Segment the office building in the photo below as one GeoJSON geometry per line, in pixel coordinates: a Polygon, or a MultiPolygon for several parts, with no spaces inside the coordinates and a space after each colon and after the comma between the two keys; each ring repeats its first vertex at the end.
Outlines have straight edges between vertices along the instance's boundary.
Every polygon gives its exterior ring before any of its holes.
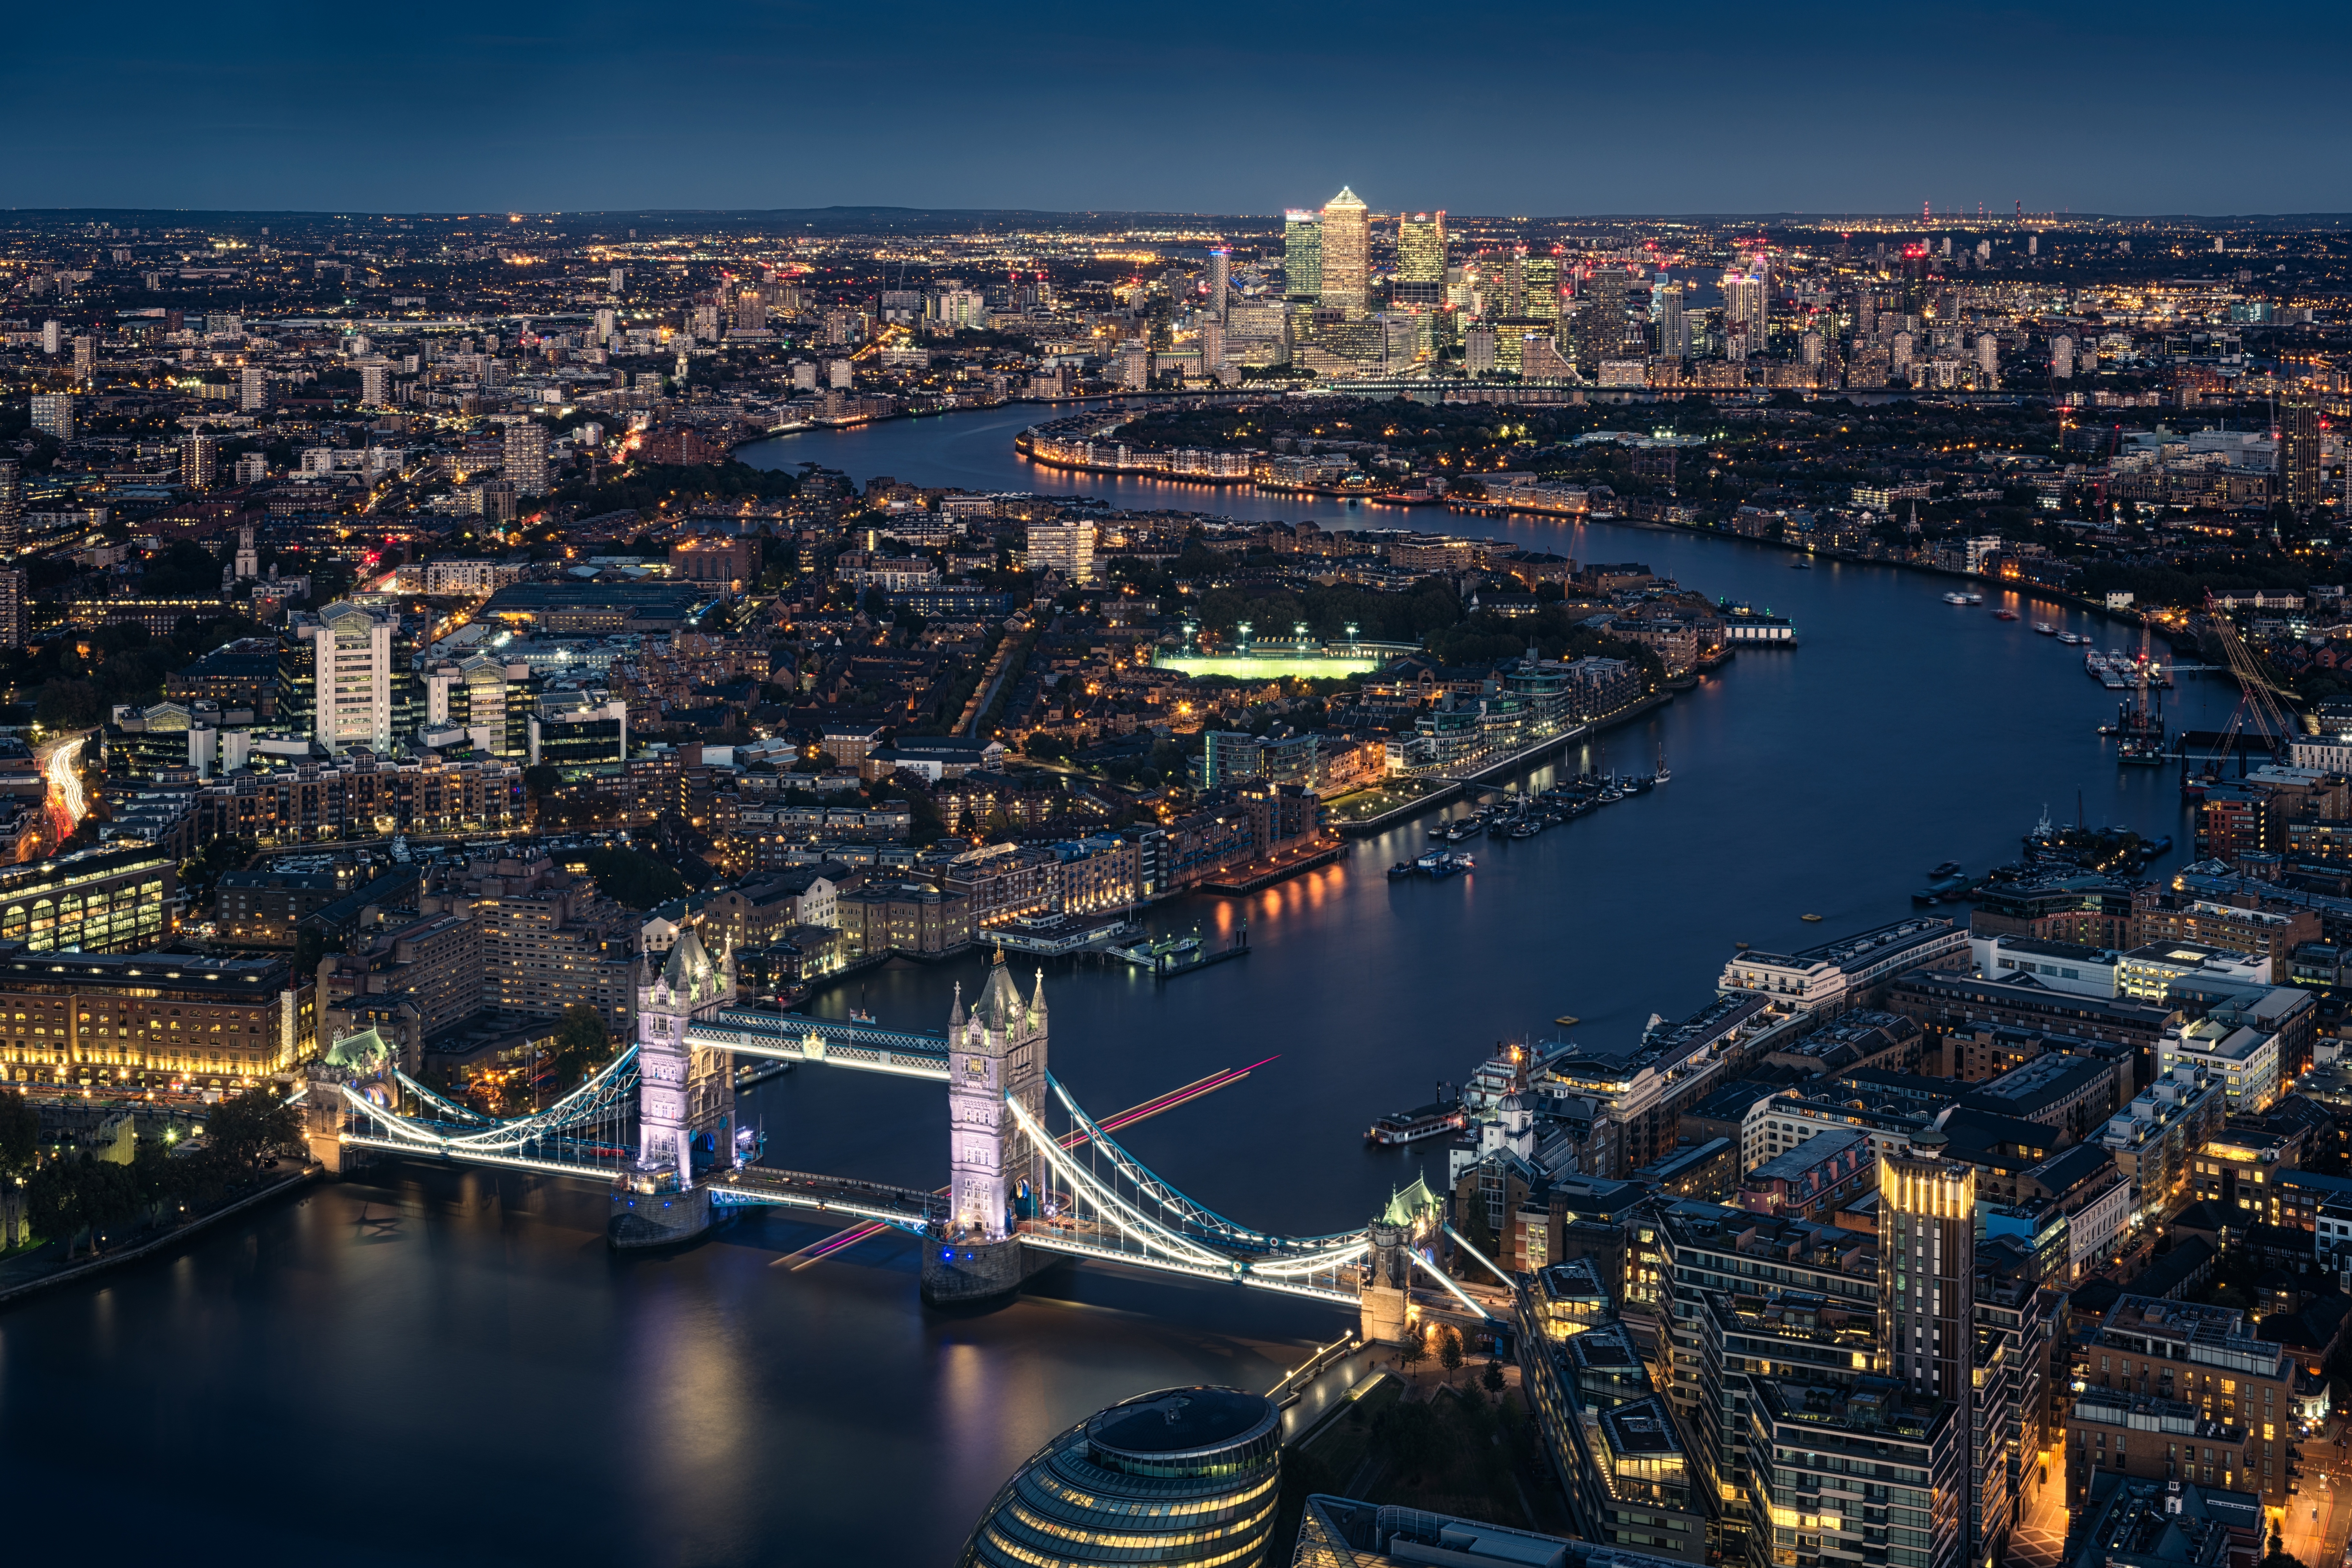
{"type": "Polygon", "coordinates": [[[205,435],[191,435],[182,445],[180,453],[181,464],[181,482],[189,488],[201,490],[212,489],[215,477],[218,441],[216,437],[205,435]]]}
{"type": "Polygon", "coordinates": [[[1352,314],[1360,313],[1367,307],[1369,286],[1369,214],[1366,205],[1345,187],[1325,205],[1321,216],[1321,303],[1352,314]]]}
{"type": "Polygon", "coordinates": [[[1601,363],[1628,357],[1626,302],[1629,276],[1620,266],[1603,265],[1586,281],[1576,321],[1575,343],[1577,366],[1587,376],[1597,374],[1601,363]]]}
{"type": "Polygon", "coordinates": [[[314,682],[312,732],[318,742],[337,756],[351,749],[362,747],[385,756],[394,749],[392,619],[343,601],[322,610],[318,624],[299,628],[299,635],[312,646],[314,682]]]}
{"type": "Polygon", "coordinates": [[[568,779],[620,773],[627,762],[628,738],[626,700],[608,696],[604,690],[570,689],[543,693],[524,720],[526,765],[555,765],[568,779]]]}
{"type": "MultiPolygon", "coordinates": [[[[1208,273],[1206,307],[1209,316],[1220,324],[1224,321],[1230,291],[1231,250],[1229,247],[1217,247],[1211,249],[1208,273]]],[[[1204,363],[1214,363],[1213,360],[1206,360],[1204,355],[1204,363]]]]}
{"type": "Polygon", "coordinates": [[[1746,948],[1730,960],[1717,983],[1720,995],[1744,991],[1768,995],[1776,1006],[1818,1013],[1833,1013],[1848,1006],[1872,1005],[1880,987],[1911,972],[1929,968],[1948,969],[1965,962],[1969,952],[1969,930],[1943,917],[1919,917],[1868,931],[1855,936],[1782,954],[1746,948]]]}
{"type": "Polygon", "coordinates": [[[176,889],[176,858],[148,845],[133,841],[0,868],[0,942],[19,944],[29,952],[128,952],[158,946],[170,933],[176,889]]]}
{"type": "Polygon", "coordinates": [[[530,497],[544,494],[548,489],[547,428],[535,419],[524,418],[507,425],[505,439],[504,477],[514,485],[517,496],[530,497]]]}
{"type": "Polygon", "coordinates": [[[2321,500],[2322,458],[2320,420],[2317,400],[2307,383],[2299,383],[2284,398],[2280,410],[2279,473],[2283,500],[2299,514],[2310,512],[2321,500]]]}
{"type": "Polygon", "coordinates": [[[1033,572],[1056,572],[1073,584],[1091,583],[1094,574],[1095,524],[1089,521],[1066,519],[1045,522],[1032,522],[1027,528],[1026,567],[1033,572]]]}
{"type": "Polygon", "coordinates": [[[509,757],[524,754],[529,747],[525,717],[529,673],[527,666],[477,654],[459,661],[436,663],[425,673],[425,710],[418,737],[422,744],[438,747],[466,743],[479,754],[509,757]]]}
{"type": "Polygon", "coordinates": [[[21,1083],[237,1089],[296,1066],[314,1055],[316,1040],[315,984],[282,959],[229,959],[183,954],[80,953],[68,959],[9,943],[0,945],[0,998],[18,1016],[13,1035],[0,1037],[0,1079],[21,1083]]]}
{"type": "Polygon", "coordinates": [[[1265,1564],[1279,1505],[1281,1422],[1279,1409],[1264,1395],[1228,1388],[1199,1386],[1159,1391],[1123,1401],[1058,1435],[1021,1466],[988,1506],[957,1560],[958,1568],[1034,1568],[1037,1565],[1170,1562],[1265,1564]]]}
{"type": "Polygon", "coordinates": [[[1549,256],[1529,256],[1519,261],[1519,274],[1523,290],[1521,312],[1528,320],[1547,323],[1558,322],[1562,313],[1561,266],[1558,258],[1549,256]]]}
{"type": "Polygon", "coordinates": [[[29,398],[29,416],[32,428],[63,442],[70,442],[75,437],[75,398],[68,394],[36,394],[29,398]]]}
{"type": "Polygon", "coordinates": [[[1416,214],[1400,220],[1398,246],[1399,266],[1397,277],[1400,283],[1441,285],[1444,282],[1446,245],[1445,214],[1442,212],[1416,214]]]}
{"type": "Polygon", "coordinates": [[[1310,305],[1319,300],[1322,288],[1322,225],[1320,216],[1312,210],[1292,209],[1286,212],[1285,235],[1285,299],[1310,305]]]}

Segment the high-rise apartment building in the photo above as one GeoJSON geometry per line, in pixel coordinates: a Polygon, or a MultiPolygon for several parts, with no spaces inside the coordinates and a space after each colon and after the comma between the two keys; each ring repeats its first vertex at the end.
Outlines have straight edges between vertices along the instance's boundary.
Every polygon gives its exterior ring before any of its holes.
{"type": "Polygon", "coordinates": [[[1207,308],[1213,319],[1219,322],[1224,321],[1230,290],[1230,274],[1231,250],[1229,247],[1217,247],[1211,249],[1208,279],[1207,308]]]}
{"type": "Polygon", "coordinates": [[[385,406],[391,404],[392,369],[387,363],[362,364],[360,371],[362,405],[385,406]]]}
{"type": "Polygon", "coordinates": [[[2283,500],[2299,514],[2318,506],[2321,497],[2321,439],[2318,405],[2306,382],[2293,388],[2282,403],[2280,419],[2279,469],[2283,500]]]}
{"type": "Polygon", "coordinates": [[[1321,227],[1321,303],[1353,313],[1364,310],[1369,296],[1369,210],[1349,188],[1345,187],[1323,207],[1321,227]]]}
{"type": "Polygon", "coordinates": [[[548,483],[547,429],[534,419],[525,418],[508,425],[505,437],[504,474],[519,496],[535,496],[546,493],[548,483]]]}
{"type": "Polygon", "coordinates": [[[60,441],[72,441],[75,434],[74,397],[68,394],[36,394],[29,398],[30,423],[34,428],[60,441]]]}
{"type": "Polygon", "coordinates": [[[1597,373],[1601,362],[1625,357],[1627,331],[1626,299],[1629,276],[1620,266],[1603,266],[1586,282],[1578,315],[1575,337],[1578,366],[1588,377],[1597,373]]]}
{"type": "Polygon", "coordinates": [[[62,353],[64,348],[64,335],[61,323],[53,319],[45,321],[41,330],[41,344],[43,353],[53,356],[62,353]]]}
{"type": "Polygon", "coordinates": [[[261,452],[248,452],[239,455],[235,465],[235,479],[238,485],[249,485],[262,482],[267,477],[267,458],[261,452]]]}
{"type": "Polygon", "coordinates": [[[1906,1386],[1966,1404],[1971,1384],[1975,1279],[1975,1169],[1941,1157],[1948,1140],[1938,1129],[1928,1128],[1912,1135],[1913,1155],[1882,1158],[1880,1172],[1880,1335],[1888,1370],[1906,1386]]]}
{"type": "Polygon", "coordinates": [[[2059,333],[2050,339],[2051,379],[2072,379],[2074,364],[2075,340],[2070,334],[2059,333]]]}
{"type": "Polygon", "coordinates": [[[1409,284],[1441,284],[1444,281],[1446,241],[1444,212],[1415,214],[1400,221],[1398,247],[1399,258],[1398,280],[1409,284]]]}
{"type": "Polygon", "coordinates": [[[1026,565],[1030,571],[1056,571],[1073,584],[1091,582],[1094,574],[1095,523],[1081,520],[1057,520],[1050,522],[1033,522],[1027,528],[1026,565]]]}
{"type": "Polygon", "coordinates": [[[1685,311],[1685,295],[1683,285],[1662,280],[1653,290],[1653,314],[1657,334],[1657,353],[1671,359],[1687,357],[1690,350],[1690,337],[1685,311]]]}
{"type": "Polygon", "coordinates": [[[30,631],[30,604],[27,572],[20,568],[0,568],[0,647],[22,647],[28,642],[30,631]]]}
{"type": "MultiPolygon", "coordinates": [[[[268,372],[257,365],[242,368],[239,376],[239,411],[250,413],[265,409],[268,405],[268,372]]],[[[362,373],[363,390],[365,385],[365,370],[362,373]]]]}
{"type": "Polygon", "coordinates": [[[20,465],[16,459],[0,459],[0,560],[12,559],[22,548],[24,519],[24,492],[20,465]]]}
{"type": "Polygon", "coordinates": [[[313,735],[336,755],[356,747],[367,747],[380,755],[389,755],[393,743],[393,623],[389,618],[345,602],[339,602],[322,610],[318,625],[301,627],[299,634],[312,644],[314,670],[313,735]]]}
{"type": "Polygon", "coordinates": [[[1724,299],[1723,328],[1727,358],[1741,359],[1764,353],[1768,325],[1764,279],[1752,273],[1729,272],[1725,275],[1721,287],[1724,299]]]}
{"type": "Polygon", "coordinates": [[[192,435],[183,443],[180,453],[182,483],[192,489],[207,489],[213,487],[216,473],[218,439],[215,437],[198,434],[192,435]]]}
{"type": "Polygon", "coordinates": [[[87,389],[90,386],[95,374],[97,340],[92,335],[78,335],[72,340],[73,354],[73,375],[76,384],[87,389]]]}
{"type": "Polygon", "coordinates": [[[1311,303],[1319,300],[1322,287],[1322,225],[1320,216],[1311,210],[1291,209],[1286,212],[1285,235],[1285,293],[1288,300],[1311,303]]]}

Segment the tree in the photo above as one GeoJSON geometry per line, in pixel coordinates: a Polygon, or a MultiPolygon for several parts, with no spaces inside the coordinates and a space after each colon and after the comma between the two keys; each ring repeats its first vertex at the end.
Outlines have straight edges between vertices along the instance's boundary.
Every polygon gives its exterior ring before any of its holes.
{"type": "Polygon", "coordinates": [[[650,910],[668,901],[685,897],[688,889],[683,878],[671,866],[638,851],[607,844],[591,852],[586,860],[587,870],[601,892],[630,910],[650,910]]]}
{"type": "Polygon", "coordinates": [[[559,1088],[568,1088],[584,1076],[591,1067],[603,1059],[610,1047],[610,1034],[601,1010],[585,1003],[570,1005],[562,1016],[554,1038],[553,1064],[559,1088]]]}
{"type": "Polygon", "coordinates": [[[1427,1346],[1423,1330],[1418,1322],[1407,1325],[1399,1347],[1399,1362],[1410,1373],[1427,1355],[1427,1346]]]}
{"type": "Polygon", "coordinates": [[[213,1148],[242,1175],[251,1177],[267,1153],[298,1143],[302,1131],[299,1114],[267,1089],[256,1088],[222,1100],[206,1118],[205,1131],[213,1148]]]}
{"type": "Polygon", "coordinates": [[[100,716],[100,700],[95,688],[86,680],[62,679],[47,682],[36,704],[36,718],[44,728],[59,731],[86,730],[98,723],[100,716]]]}
{"type": "Polygon", "coordinates": [[[1499,1357],[1490,1357],[1480,1376],[1480,1383],[1488,1393],[1499,1396],[1506,1385],[1506,1378],[1499,1357]]]}
{"type": "Polygon", "coordinates": [[[562,786],[562,780],[560,769],[553,764],[542,763],[527,766],[522,773],[522,778],[528,793],[534,797],[550,794],[562,786]]]}
{"type": "Polygon", "coordinates": [[[1391,1405],[1381,1413],[1375,1425],[1373,1442],[1408,1479],[1418,1479],[1419,1473],[1435,1458],[1444,1446],[1444,1435],[1435,1412],[1426,1401],[1406,1400],[1391,1405]]]}
{"type": "Polygon", "coordinates": [[[1463,1366],[1465,1359],[1463,1342],[1458,1331],[1449,1325],[1441,1327],[1438,1331],[1438,1358],[1450,1385],[1454,1374],[1463,1366]]]}
{"type": "Polygon", "coordinates": [[[37,1163],[40,1129],[37,1112],[20,1089],[0,1090],[0,1180],[28,1177],[37,1163]]]}

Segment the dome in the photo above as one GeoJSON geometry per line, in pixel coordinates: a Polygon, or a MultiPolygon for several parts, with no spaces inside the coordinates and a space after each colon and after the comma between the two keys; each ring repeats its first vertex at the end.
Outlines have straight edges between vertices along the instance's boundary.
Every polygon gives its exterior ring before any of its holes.
{"type": "Polygon", "coordinates": [[[1112,1563],[1199,1563],[1262,1568],[1279,1498],[1279,1409],[1256,1393],[1205,1385],[1158,1391],[1114,1405],[1060,1434],[1020,1468],[991,1503],[958,1560],[961,1568],[1052,1568],[1112,1563]]]}

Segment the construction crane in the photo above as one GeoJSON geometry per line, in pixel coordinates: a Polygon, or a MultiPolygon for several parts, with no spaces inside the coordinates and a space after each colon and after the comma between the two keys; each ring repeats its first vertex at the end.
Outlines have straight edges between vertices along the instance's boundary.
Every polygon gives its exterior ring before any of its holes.
{"type": "Polygon", "coordinates": [[[2284,747],[2295,731],[2279,700],[2300,701],[2299,695],[2273,682],[2239,636],[2227,612],[2208,590],[2204,610],[2241,691],[2240,700],[2206,769],[2207,778],[2219,777],[2224,759],[2236,750],[2238,740],[2250,721],[2273,756],[2284,747]]]}

